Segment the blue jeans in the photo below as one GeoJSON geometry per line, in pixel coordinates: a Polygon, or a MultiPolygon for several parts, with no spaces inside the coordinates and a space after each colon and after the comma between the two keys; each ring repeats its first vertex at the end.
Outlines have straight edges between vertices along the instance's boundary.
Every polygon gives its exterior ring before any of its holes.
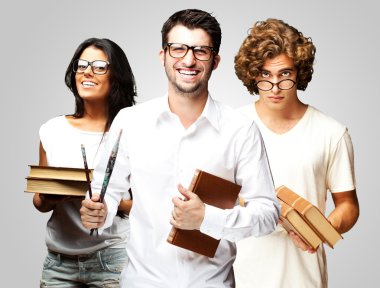
{"type": "Polygon", "coordinates": [[[121,271],[126,265],[128,260],[126,250],[123,248],[107,248],[88,255],[80,255],[76,256],[66,255],[49,251],[45,259],[43,267],[42,278],[40,282],[40,288],[55,288],[104,287],[110,288],[115,287],[120,287],[119,283],[121,271]]]}

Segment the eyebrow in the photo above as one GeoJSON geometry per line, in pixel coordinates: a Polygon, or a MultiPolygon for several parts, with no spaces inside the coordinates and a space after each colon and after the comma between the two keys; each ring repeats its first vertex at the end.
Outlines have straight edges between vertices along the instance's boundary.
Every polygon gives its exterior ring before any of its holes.
{"type": "MultiPolygon", "coordinates": [[[[277,73],[281,73],[287,71],[295,71],[295,67],[288,67],[284,68],[278,71],[277,73]]],[[[261,72],[266,72],[270,74],[272,74],[272,72],[268,70],[264,69],[261,69],[260,73],[261,72]]]]}

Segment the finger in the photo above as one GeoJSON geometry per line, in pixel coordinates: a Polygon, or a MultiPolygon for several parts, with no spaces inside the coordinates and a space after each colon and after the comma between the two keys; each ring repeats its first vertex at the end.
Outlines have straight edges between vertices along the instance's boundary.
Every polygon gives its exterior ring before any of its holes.
{"type": "Polygon", "coordinates": [[[104,204],[99,202],[95,202],[91,199],[86,199],[82,201],[82,207],[84,207],[90,210],[97,210],[104,209],[105,205],[104,204]]]}
{"type": "Polygon", "coordinates": [[[177,185],[178,190],[185,198],[185,200],[187,200],[191,198],[191,193],[193,192],[191,192],[185,188],[180,184],[177,185]]]}
{"type": "Polygon", "coordinates": [[[289,233],[292,238],[295,243],[296,241],[297,248],[298,246],[301,250],[305,251],[310,250],[308,249],[312,247],[309,247],[294,231],[290,231],[290,233],[289,233]]]}
{"type": "Polygon", "coordinates": [[[92,201],[95,202],[99,202],[100,198],[100,195],[98,193],[94,193],[91,198],[92,201]]]}

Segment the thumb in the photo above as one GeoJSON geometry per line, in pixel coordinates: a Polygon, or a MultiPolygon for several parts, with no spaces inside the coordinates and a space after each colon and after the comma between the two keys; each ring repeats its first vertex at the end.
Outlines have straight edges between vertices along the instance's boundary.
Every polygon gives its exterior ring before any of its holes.
{"type": "Polygon", "coordinates": [[[91,198],[92,201],[95,202],[99,202],[100,198],[100,194],[96,193],[94,193],[91,198]]]}
{"type": "Polygon", "coordinates": [[[186,199],[187,200],[194,198],[196,195],[196,194],[189,190],[185,188],[180,184],[178,184],[178,190],[186,199]]]}

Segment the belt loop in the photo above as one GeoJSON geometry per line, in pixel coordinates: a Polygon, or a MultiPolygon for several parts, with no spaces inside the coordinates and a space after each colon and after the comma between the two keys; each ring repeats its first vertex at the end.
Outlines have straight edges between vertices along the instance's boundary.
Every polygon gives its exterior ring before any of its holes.
{"type": "Polygon", "coordinates": [[[105,267],[102,260],[102,257],[101,253],[102,255],[101,251],[97,251],[97,256],[99,263],[103,270],[105,270],[105,267]]]}
{"type": "Polygon", "coordinates": [[[57,265],[60,266],[62,264],[61,255],[60,253],[57,253],[57,259],[59,264],[57,265]]]}

